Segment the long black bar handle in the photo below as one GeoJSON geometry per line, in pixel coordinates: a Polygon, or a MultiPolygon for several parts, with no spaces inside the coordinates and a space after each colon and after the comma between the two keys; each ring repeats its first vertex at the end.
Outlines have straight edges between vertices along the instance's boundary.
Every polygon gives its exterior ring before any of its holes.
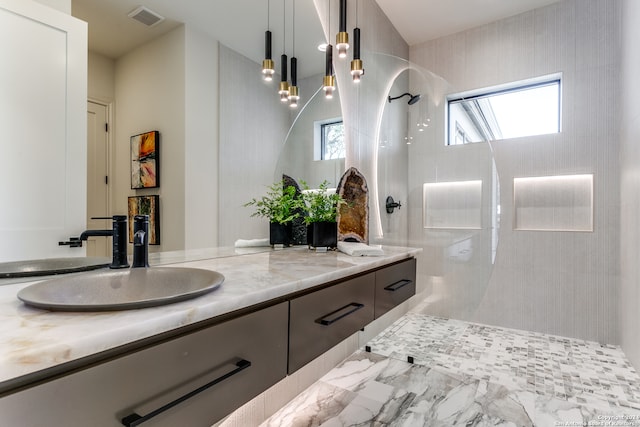
{"type": "Polygon", "coordinates": [[[196,389],[157,409],[144,416],[133,413],[121,419],[122,425],[126,427],[135,427],[168,410],[198,394],[223,381],[251,366],[251,362],[243,359],[242,359],[236,363],[236,368],[229,372],[196,389]]]}
{"type": "Polygon", "coordinates": [[[393,292],[398,290],[405,286],[409,285],[413,283],[413,281],[408,279],[404,279],[387,286],[383,289],[386,290],[391,291],[393,292]]]}
{"type": "Polygon", "coordinates": [[[319,318],[315,322],[320,324],[326,326],[330,325],[347,316],[355,312],[364,307],[364,304],[357,303],[353,302],[330,313],[319,318]],[[331,318],[331,317],[339,313],[342,313],[335,317],[331,318]]]}

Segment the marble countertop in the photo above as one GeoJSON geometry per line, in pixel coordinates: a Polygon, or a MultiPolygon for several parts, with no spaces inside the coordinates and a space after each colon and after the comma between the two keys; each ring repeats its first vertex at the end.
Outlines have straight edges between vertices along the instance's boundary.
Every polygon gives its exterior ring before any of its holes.
{"type": "Polygon", "coordinates": [[[247,250],[221,249],[157,255],[156,264],[201,268],[218,271],[225,276],[225,281],[219,289],[198,298],[169,305],[143,309],[112,312],[80,313],[51,312],[28,307],[16,298],[16,292],[34,282],[8,284],[0,287],[0,390],[5,391],[21,384],[21,378],[26,380],[35,373],[184,326],[248,307],[334,280],[362,272],[414,256],[422,250],[416,248],[381,246],[385,255],[377,257],[351,257],[338,252],[315,253],[304,247],[289,248],[281,250],[247,250]]]}

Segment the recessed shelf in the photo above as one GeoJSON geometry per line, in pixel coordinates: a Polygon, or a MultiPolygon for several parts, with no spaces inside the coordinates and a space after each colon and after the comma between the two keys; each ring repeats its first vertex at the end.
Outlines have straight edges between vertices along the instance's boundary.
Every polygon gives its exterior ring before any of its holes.
{"type": "Polygon", "coordinates": [[[469,181],[423,183],[423,227],[430,229],[481,229],[482,225],[482,180],[473,180],[469,181]]]}
{"type": "Polygon", "coordinates": [[[593,174],[582,174],[580,175],[570,175],[514,178],[513,186],[514,208],[514,230],[556,231],[593,231],[593,174]]]}

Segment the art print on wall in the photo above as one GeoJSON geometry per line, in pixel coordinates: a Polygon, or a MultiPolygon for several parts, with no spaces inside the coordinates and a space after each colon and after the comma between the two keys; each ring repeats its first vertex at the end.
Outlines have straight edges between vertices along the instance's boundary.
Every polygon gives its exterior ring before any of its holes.
{"type": "Polygon", "coordinates": [[[131,137],[130,142],[131,170],[131,189],[152,188],[159,187],[159,131],[151,131],[137,135],[131,137]]]}
{"type": "Polygon", "coordinates": [[[160,239],[159,206],[159,195],[152,195],[150,196],[138,196],[128,197],[128,210],[129,232],[129,242],[133,244],[134,215],[149,215],[149,234],[148,243],[151,245],[160,245],[160,239]]]}

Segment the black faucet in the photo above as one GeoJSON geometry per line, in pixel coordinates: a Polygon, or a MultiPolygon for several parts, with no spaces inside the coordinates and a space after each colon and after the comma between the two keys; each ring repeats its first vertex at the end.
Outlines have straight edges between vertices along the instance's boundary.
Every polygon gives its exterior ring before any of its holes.
{"type": "Polygon", "coordinates": [[[129,266],[127,259],[127,215],[115,215],[112,217],[94,217],[90,219],[113,219],[113,225],[111,230],[87,230],[81,233],[80,237],[76,238],[70,238],[70,242],[59,242],[59,245],[69,245],[72,247],[82,247],[82,241],[86,241],[89,237],[100,236],[113,236],[112,245],[112,262],[109,267],[113,269],[128,268],[129,266]]]}
{"type": "Polygon", "coordinates": [[[144,267],[143,268],[149,267],[148,258],[148,237],[149,215],[134,215],[134,221],[133,252],[133,259],[132,268],[144,267]]]}

